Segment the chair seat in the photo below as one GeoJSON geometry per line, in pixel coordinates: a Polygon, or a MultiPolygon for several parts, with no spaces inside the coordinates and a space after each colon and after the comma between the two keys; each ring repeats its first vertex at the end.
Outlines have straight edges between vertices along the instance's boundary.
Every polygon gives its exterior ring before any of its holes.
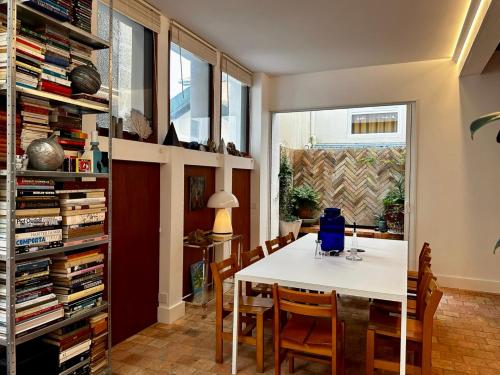
{"type": "MultiPolygon", "coordinates": [[[[377,309],[385,311],[390,313],[394,313],[401,314],[401,304],[397,302],[381,300],[374,300],[371,305],[371,309],[377,309]]],[[[416,315],[416,299],[407,298],[407,314],[416,315]]]]}
{"type": "Polygon", "coordinates": [[[416,293],[417,291],[417,280],[408,280],[407,285],[407,290],[410,292],[416,293]]]}
{"type": "MultiPolygon", "coordinates": [[[[239,303],[239,312],[249,314],[262,314],[273,308],[273,300],[270,298],[257,297],[245,296],[241,296],[239,303]]],[[[223,307],[225,311],[233,311],[233,301],[229,302],[225,302],[223,307]]]]}
{"type": "MultiPolygon", "coordinates": [[[[401,323],[401,318],[396,316],[389,315],[382,311],[375,309],[370,312],[370,319],[368,329],[374,330],[376,334],[386,336],[399,338],[401,335],[400,329],[401,323]]],[[[421,320],[407,319],[407,340],[418,342],[422,342],[423,329],[421,320]]]]}
{"type": "Polygon", "coordinates": [[[288,321],[281,334],[281,347],[299,352],[308,353],[315,353],[319,355],[327,356],[331,355],[332,345],[332,336],[331,321],[326,319],[308,317],[294,314],[288,321]]]}
{"type": "Polygon", "coordinates": [[[418,271],[408,271],[407,273],[408,279],[416,280],[418,277],[418,271]]]}
{"type": "Polygon", "coordinates": [[[261,283],[259,283],[257,284],[252,286],[252,290],[255,294],[268,295],[272,295],[272,288],[270,285],[261,283]]]}

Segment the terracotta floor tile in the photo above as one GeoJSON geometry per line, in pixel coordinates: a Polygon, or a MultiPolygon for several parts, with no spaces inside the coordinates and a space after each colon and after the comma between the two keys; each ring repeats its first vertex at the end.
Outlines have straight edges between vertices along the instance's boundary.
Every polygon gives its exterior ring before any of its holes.
{"type": "MultiPolygon", "coordinates": [[[[186,316],[174,324],[157,323],[114,347],[111,354],[114,375],[230,375],[231,343],[224,342],[224,364],[215,364],[215,314],[213,305],[209,305],[206,315],[198,308],[188,307],[186,316]]],[[[445,293],[435,316],[433,344],[433,366],[432,375],[500,375],[500,295],[467,291],[455,289],[444,289],[445,293]]],[[[364,364],[366,332],[369,315],[369,302],[364,299],[342,296],[339,300],[339,315],[346,323],[346,375],[364,374],[364,364]]],[[[238,374],[244,375],[255,374],[255,351],[253,347],[245,345],[239,345],[238,374]]],[[[318,375],[330,373],[329,366],[297,360],[295,375],[318,375]]],[[[271,328],[266,326],[265,375],[274,374],[271,328]]],[[[282,365],[282,374],[288,374],[288,365],[285,360],[282,365]]],[[[224,325],[229,330],[233,322],[229,318],[224,325]]]]}

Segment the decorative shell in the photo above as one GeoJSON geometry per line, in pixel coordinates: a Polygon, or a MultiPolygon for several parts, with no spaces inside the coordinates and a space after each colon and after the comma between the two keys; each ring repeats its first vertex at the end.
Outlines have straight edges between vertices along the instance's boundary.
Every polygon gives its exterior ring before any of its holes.
{"type": "Polygon", "coordinates": [[[132,109],[130,115],[127,119],[129,128],[132,132],[138,135],[141,140],[147,139],[152,134],[152,130],[148,120],[146,118],[141,112],[135,109],[132,109]]]}

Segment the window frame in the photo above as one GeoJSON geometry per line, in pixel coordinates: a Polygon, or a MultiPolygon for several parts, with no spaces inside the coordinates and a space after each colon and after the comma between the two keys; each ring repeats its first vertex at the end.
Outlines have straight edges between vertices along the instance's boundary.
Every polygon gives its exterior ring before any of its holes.
{"type": "MultiPolygon", "coordinates": [[[[245,116],[246,122],[246,127],[245,131],[246,139],[244,146],[246,151],[239,150],[242,154],[246,155],[250,155],[250,91],[251,87],[244,84],[239,81],[247,91],[246,100],[246,112],[245,116]]],[[[219,109],[220,107],[219,132],[219,138],[218,142],[220,142],[222,138],[222,120],[223,116],[222,111],[222,92],[223,74],[231,75],[221,70],[220,73],[220,83],[219,87],[220,93],[220,102],[219,109]]],[[[235,77],[231,76],[232,78],[237,80],[235,77]]],[[[225,140],[226,144],[227,146],[227,140],[225,140]]]]}
{"type": "MultiPolygon", "coordinates": [[[[215,102],[214,95],[214,71],[215,67],[209,63],[197,56],[200,60],[204,61],[208,64],[209,68],[209,93],[208,97],[209,103],[209,139],[214,140],[214,106],[215,102]]],[[[168,32],[168,65],[167,63],[168,95],[167,105],[168,111],[168,127],[172,123],[170,107],[170,103],[171,75],[171,61],[170,57],[172,41],[172,32],[170,29],[168,32]]],[[[182,146],[185,147],[192,141],[189,142],[179,140],[182,146]]],[[[200,145],[207,146],[207,144],[200,143],[200,145]]],[[[180,45],[179,48],[183,48],[180,45]]]]}
{"type": "MultiPolygon", "coordinates": [[[[152,71],[152,83],[151,106],[152,113],[151,114],[151,123],[152,133],[148,138],[143,141],[146,143],[158,144],[158,108],[157,103],[158,71],[157,60],[155,57],[158,51],[158,34],[154,31],[125,14],[113,8],[113,12],[117,12],[122,16],[141,26],[152,33],[152,49],[153,47],[152,55],[153,55],[151,67],[152,71]]],[[[126,130],[123,130],[122,139],[134,141],[138,141],[137,135],[126,130]]],[[[109,128],[96,126],[99,136],[109,137],[110,132],[109,128]]],[[[101,1],[97,2],[99,10],[99,4],[101,4],[109,9],[109,5],[101,1]]],[[[113,91],[115,90],[119,92],[118,88],[113,85],[113,91]]],[[[114,138],[116,138],[116,134],[114,134],[114,138]]]]}
{"type": "Polygon", "coordinates": [[[346,123],[347,129],[347,139],[355,141],[366,141],[367,138],[382,138],[386,141],[398,140],[403,135],[404,131],[402,124],[405,115],[401,106],[378,106],[376,107],[369,107],[349,108],[347,114],[347,119],[346,123]],[[354,115],[382,114],[383,113],[397,113],[397,131],[389,133],[352,133],[352,121],[354,115]]]}

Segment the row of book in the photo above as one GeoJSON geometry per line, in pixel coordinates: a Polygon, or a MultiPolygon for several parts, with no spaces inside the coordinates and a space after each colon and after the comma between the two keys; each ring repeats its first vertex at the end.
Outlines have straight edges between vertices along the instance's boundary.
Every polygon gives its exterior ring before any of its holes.
{"type": "Polygon", "coordinates": [[[18,106],[22,120],[21,143],[21,148],[26,151],[31,142],[37,139],[46,138],[52,131],[49,125],[49,114],[52,109],[48,100],[40,99],[25,95],[21,95],[18,101],[18,106]]]}
{"type": "Polygon", "coordinates": [[[24,3],[29,6],[59,20],[69,22],[78,27],[90,33],[91,31],[92,5],[92,0],[25,0],[24,3]]]}
{"type": "MultiPolygon", "coordinates": [[[[15,322],[16,320],[15,331],[16,335],[20,335],[63,318],[64,314],[63,304],[60,302],[53,289],[53,284],[50,277],[50,264],[51,260],[47,257],[17,263],[15,271],[15,322]]],[[[0,336],[5,338],[6,332],[6,277],[5,262],[0,262],[0,336]]]]}

